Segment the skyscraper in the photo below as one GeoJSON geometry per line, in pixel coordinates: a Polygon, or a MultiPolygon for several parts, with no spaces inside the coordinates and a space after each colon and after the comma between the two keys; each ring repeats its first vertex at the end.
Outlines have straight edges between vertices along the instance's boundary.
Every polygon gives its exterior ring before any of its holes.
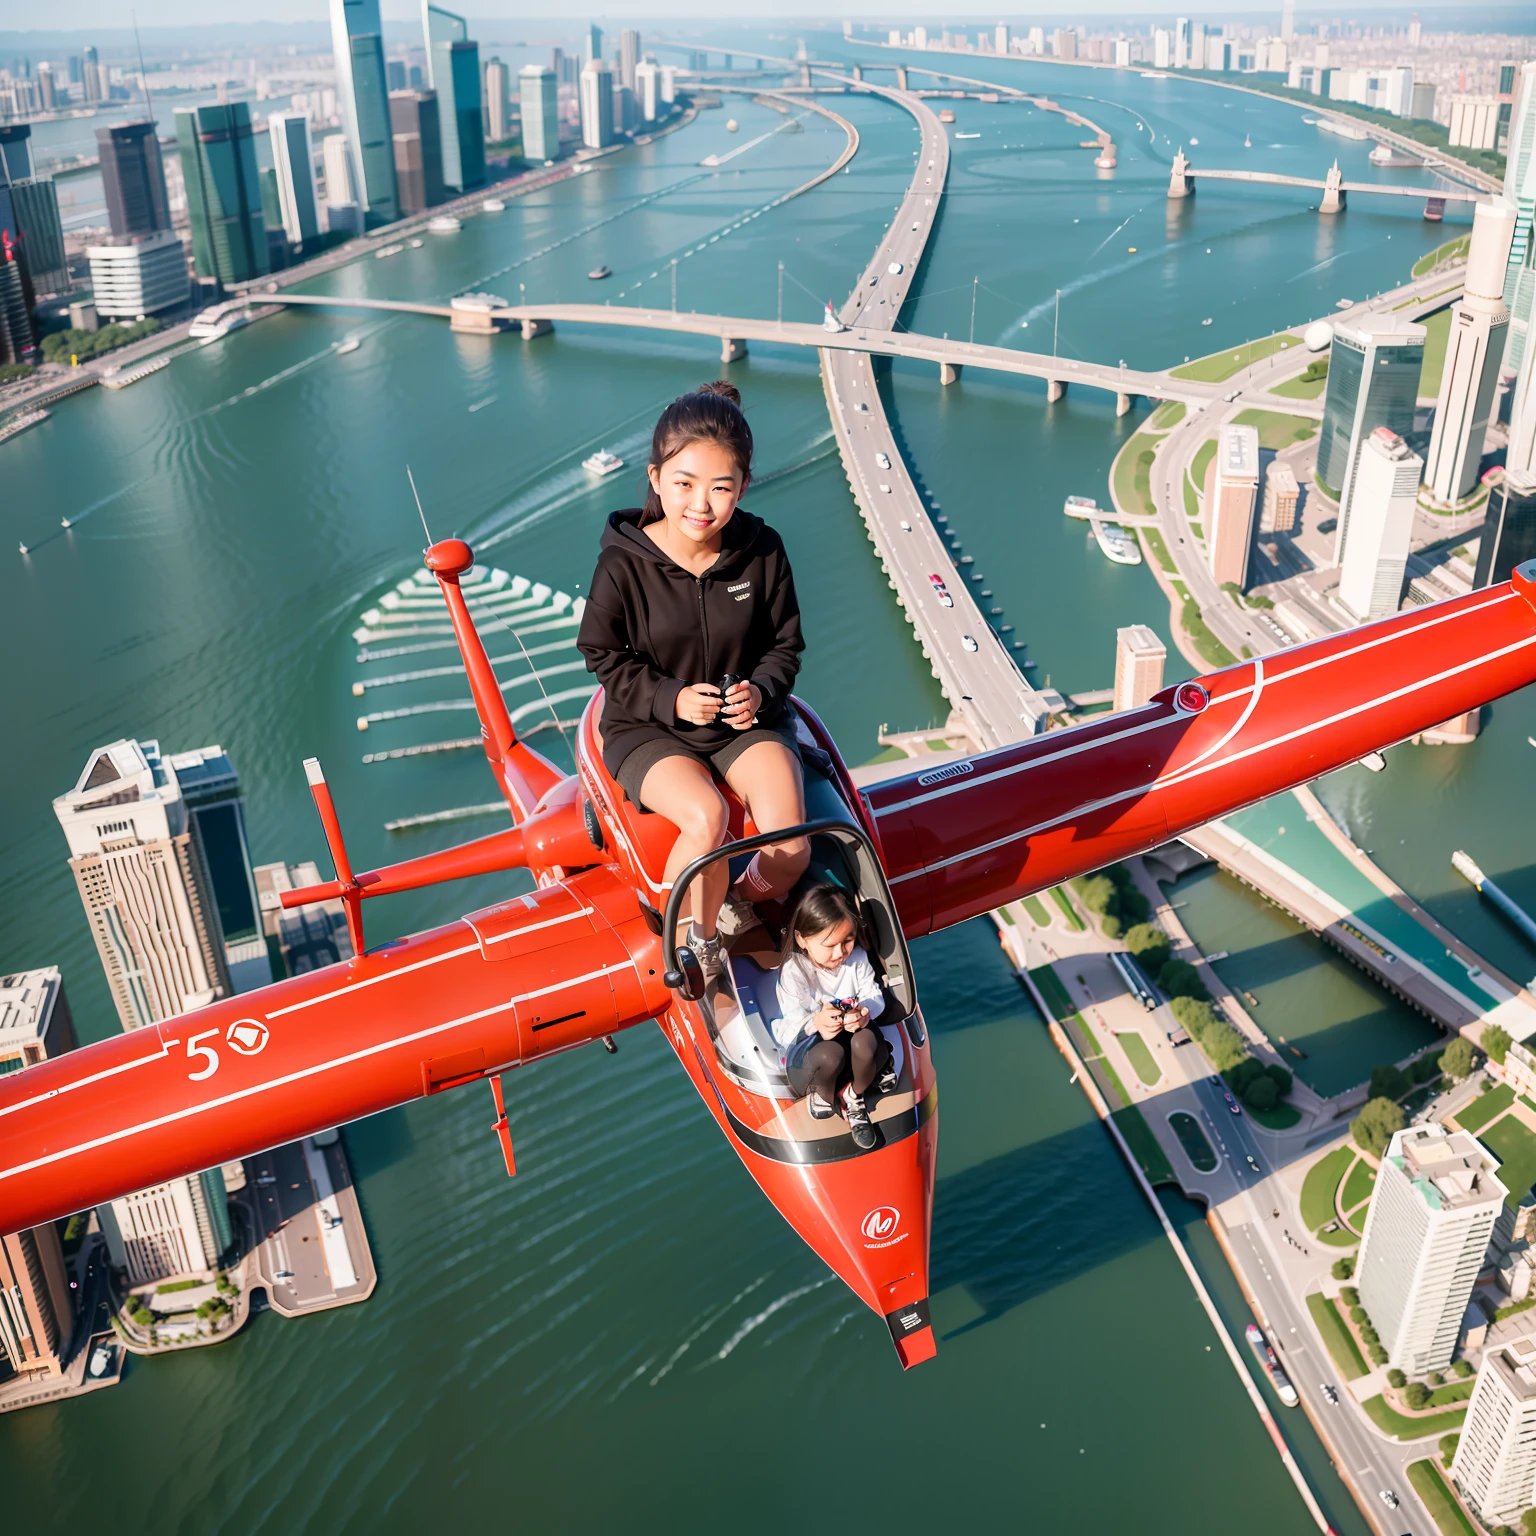
{"type": "Polygon", "coordinates": [[[0,185],[9,180],[29,179],[34,173],[30,142],[31,125],[24,123],[0,124],[0,185]]]}
{"type": "Polygon", "coordinates": [[[269,271],[266,233],[261,211],[261,194],[248,103],[239,102],[176,110],[175,116],[179,154],[185,187],[196,274],[224,285],[250,281],[269,271]]]}
{"type": "Polygon", "coordinates": [[[84,99],[87,103],[95,102],[101,98],[98,52],[94,45],[87,45],[83,50],[81,58],[81,77],[84,99]]]}
{"type": "Polygon", "coordinates": [[[55,185],[51,177],[32,177],[7,181],[0,173],[0,232],[8,232],[20,251],[25,267],[25,286],[30,290],[29,303],[39,293],[49,294],[64,291],[69,285],[64,239],[55,185]]]}
{"type": "Polygon", "coordinates": [[[1226,424],[1219,429],[1217,449],[1208,466],[1205,480],[1203,512],[1208,553],[1213,574],[1218,584],[1234,584],[1240,589],[1246,587],[1255,519],[1260,464],[1258,432],[1254,427],[1226,424]]]}
{"type": "Polygon", "coordinates": [[[640,61],[641,53],[641,33],[636,29],[628,28],[621,31],[620,46],[620,83],[633,91],[636,87],[636,69],[640,61]]]}
{"type": "Polygon", "coordinates": [[[635,97],[641,118],[646,121],[654,121],[660,114],[660,69],[650,60],[642,60],[636,67],[635,97]]]}
{"type": "Polygon", "coordinates": [[[1510,371],[1519,370],[1524,358],[1536,295],[1536,243],[1533,239],[1533,219],[1536,215],[1536,68],[1522,72],[1510,122],[1503,198],[1516,209],[1516,222],[1508,257],[1502,296],[1511,314],[1503,366],[1510,371]]]}
{"type": "Polygon", "coordinates": [[[379,0],[330,0],[338,103],[352,163],[351,179],[367,228],[394,222],[399,216],[390,125],[379,0]]]}
{"type": "Polygon", "coordinates": [[[233,1235],[228,1211],[227,1190],[221,1169],[217,1168],[131,1193],[96,1208],[112,1267],[126,1271],[129,1285],[141,1285],[166,1277],[204,1273],[216,1267],[221,1254],[231,1245],[233,1235]]]}
{"type": "Polygon", "coordinates": [[[70,862],[123,1029],[134,1030],[197,1007],[233,992],[211,876],[177,779],[160,757],[158,743],[121,740],[94,752],[75,787],[52,803],[69,844],[70,862]]]}
{"type": "MultiPolygon", "coordinates": [[[[69,1342],[73,1310],[56,1226],[49,1225],[0,1237],[0,1378],[8,1365],[12,1373],[59,1375],[63,1370],[62,1352],[69,1342]]],[[[60,973],[56,967],[47,967],[0,977],[0,1076],[61,1055],[77,1044],[60,973]]]]}
{"type": "Polygon", "coordinates": [[[154,121],[120,124],[95,130],[109,220],[113,236],[119,238],[171,229],[164,168],[154,121]]]}
{"type": "Polygon", "coordinates": [[[1491,488],[1480,540],[1474,585],[1479,588],[1509,580],[1514,567],[1536,557],[1536,473],[1506,470],[1503,481],[1491,488]]]}
{"type": "Polygon", "coordinates": [[[322,160],[326,187],[327,229],[334,230],[344,227],[351,232],[362,233],[361,212],[354,175],[354,164],[345,134],[333,134],[322,139],[322,160]]]}
{"type": "Polygon", "coordinates": [[[1116,712],[1136,707],[1146,702],[1161,689],[1167,649],[1151,629],[1143,624],[1117,628],[1113,708],[1116,712]]]}
{"type": "Polygon", "coordinates": [[[1536,1340],[1527,1336],[1485,1353],[1450,1469],[1453,1482],[1488,1528],[1513,1521],[1536,1500],[1536,1340]]]}
{"type": "Polygon", "coordinates": [[[440,133],[439,99],[435,91],[395,91],[389,96],[397,185],[402,215],[419,213],[445,200],[442,166],[443,156],[440,133]]]}
{"type": "Polygon", "coordinates": [[[1386,426],[1402,437],[1412,431],[1426,333],[1424,327],[1390,315],[1371,315],[1335,322],[1315,478],[1320,491],[1340,504],[1335,543],[1335,562],[1341,562],[1349,524],[1351,479],[1361,443],[1376,426],[1386,426]]]}
{"type": "Polygon", "coordinates": [[[1463,296],[1452,308],[1442,384],[1424,475],[1433,496],[1447,505],[1464,499],[1477,483],[1487,427],[1502,358],[1509,315],[1501,296],[1507,253],[1515,222],[1515,210],[1502,200],[1476,205],[1463,296]]]}
{"type": "Polygon", "coordinates": [[[1401,600],[1423,461],[1389,428],[1377,427],[1366,438],[1357,455],[1350,534],[1343,551],[1338,596],[1346,608],[1360,620],[1382,618],[1397,612],[1401,600]]]}
{"type": "Polygon", "coordinates": [[[1280,35],[1282,40],[1289,42],[1295,37],[1295,0],[1282,0],[1281,21],[1280,35]]]}
{"type": "Polygon", "coordinates": [[[537,162],[553,160],[559,152],[559,111],[557,78],[554,69],[529,64],[519,71],[519,95],[523,154],[526,159],[537,162]]]}
{"type": "Polygon", "coordinates": [[[595,59],[584,65],[580,80],[580,118],[583,144],[589,148],[602,148],[614,143],[613,80],[612,73],[601,59],[595,59]]]}
{"type": "Polygon", "coordinates": [[[1175,68],[1190,68],[1192,57],[1192,37],[1191,24],[1188,18],[1180,17],[1176,19],[1173,37],[1173,54],[1172,63],[1175,68]]]}
{"type": "Polygon", "coordinates": [[[31,362],[36,350],[36,339],[30,283],[19,255],[19,248],[10,232],[0,229],[0,363],[11,364],[31,362]]]}
{"type": "Polygon", "coordinates": [[[485,119],[485,137],[488,143],[503,143],[510,135],[509,107],[511,96],[511,71],[498,57],[493,57],[485,64],[483,74],[483,92],[485,119]]]}
{"type": "Polygon", "coordinates": [[[603,36],[602,29],[595,24],[589,24],[585,31],[583,39],[583,63],[601,60],[603,56],[603,36]]]}
{"type": "Polygon", "coordinates": [[[441,179],[448,189],[459,193],[485,184],[484,131],[478,45],[469,40],[467,23],[464,18],[423,0],[423,23],[427,52],[427,85],[437,92],[441,179]]]}
{"type": "Polygon", "coordinates": [[[310,126],[306,113],[271,113],[269,120],[273,166],[276,175],[282,226],[289,242],[297,246],[315,240],[319,234],[318,197],[315,184],[310,126]]]}
{"type": "Polygon", "coordinates": [[[184,245],[174,231],[167,229],[115,239],[107,245],[88,247],[85,253],[90,266],[94,305],[102,318],[136,320],[185,303],[191,290],[184,245]]]}
{"type": "Polygon", "coordinates": [[[1396,1132],[1381,1163],[1368,1214],[1356,1272],[1360,1298],[1394,1366],[1414,1375],[1448,1366],[1452,1359],[1464,1313],[1485,1254],[1496,1217],[1508,1192],[1497,1176],[1498,1164],[1471,1134],[1428,1123],[1396,1132]]]}

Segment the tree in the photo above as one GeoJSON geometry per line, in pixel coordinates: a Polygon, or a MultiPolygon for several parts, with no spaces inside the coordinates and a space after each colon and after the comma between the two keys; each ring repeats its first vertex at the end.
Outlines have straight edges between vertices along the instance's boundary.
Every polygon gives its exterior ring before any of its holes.
{"type": "Polygon", "coordinates": [[[1474,1369],[1469,1360],[1462,1359],[1454,1362],[1452,1369],[1459,1378],[1465,1379],[1471,1377],[1474,1373],[1474,1369]]]}
{"type": "Polygon", "coordinates": [[[1208,1001],[1209,994],[1203,983],[1195,966],[1186,961],[1171,958],[1161,968],[1158,978],[1158,984],[1164,993],[1171,998],[1186,997],[1208,1001]]]}
{"type": "Polygon", "coordinates": [[[1218,1072],[1234,1067],[1247,1055],[1247,1049],[1244,1040],[1231,1026],[1213,1017],[1200,1041],[1201,1047],[1218,1072]]]}
{"type": "Polygon", "coordinates": [[[1449,1467],[1459,1443],[1460,1434],[1452,1433],[1441,1437],[1438,1443],[1444,1467],[1449,1467]]]}
{"type": "Polygon", "coordinates": [[[1410,1410],[1419,1411],[1425,1408],[1428,1404],[1430,1396],[1430,1389],[1422,1382],[1410,1382],[1404,1390],[1404,1401],[1410,1410]]]}
{"type": "Polygon", "coordinates": [[[1458,1080],[1467,1078],[1476,1066],[1476,1054],[1470,1042],[1463,1037],[1457,1036],[1446,1047],[1441,1057],[1441,1070],[1448,1077],[1458,1080]]]}
{"type": "Polygon", "coordinates": [[[1491,1061],[1500,1066],[1504,1065],[1511,1038],[1502,1027],[1495,1025],[1486,1025],[1482,1031],[1481,1040],[1482,1049],[1491,1061]]]}
{"type": "Polygon", "coordinates": [[[1264,1069],[1270,1080],[1274,1083],[1279,1097],[1283,1098],[1290,1094],[1293,1084],[1293,1077],[1289,1070],[1277,1063],[1267,1063],[1264,1069]]]}
{"type": "MultiPolygon", "coordinates": [[[[1348,1307],[1354,1307],[1360,1305],[1360,1300],[1358,1290],[1351,1286],[1341,1287],[1340,1300],[1348,1307]]],[[[1347,1258],[1339,1262],[1353,1266],[1353,1259],[1347,1258]]]]}
{"type": "Polygon", "coordinates": [[[1521,1527],[1526,1536],[1536,1536],[1536,1508],[1527,1509],[1522,1518],[1521,1527]]]}
{"type": "Polygon", "coordinates": [[[1354,1260],[1352,1256],[1343,1256],[1333,1264],[1331,1272],[1334,1279],[1346,1280],[1352,1277],[1354,1270],[1354,1260]]]}
{"type": "Polygon", "coordinates": [[[1384,1155],[1393,1134],[1402,1129],[1406,1122],[1402,1107],[1389,1098],[1373,1096],[1354,1119],[1351,1126],[1353,1137],[1358,1145],[1378,1160],[1384,1155]]]}
{"type": "Polygon", "coordinates": [[[1429,1082],[1442,1071],[1441,1053],[1431,1053],[1417,1058],[1409,1065],[1408,1074],[1413,1084],[1421,1085],[1429,1082]]]}
{"type": "Polygon", "coordinates": [[[1392,1064],[1382,1064],[1372,1069],[1370,1080],[1369,1098],[1373,1100],[1380,1098],[1395,1100],[1402,1098],[1410,1089],[1411,1083],[1406,1074],[1392,1064]]]}
{"type": "Polygon", "coordinates": [[[1266,1075],[1262,1064],[1253,1058],[1247,1057],[1225,1073],[1224,1077],[1232,1091],[1241,1098],[1246,1098],[1248,1091],[1257,1080],[1264,1079],[1266,1075]]]}
{"type": "Polygon", "coordinates": [[[1150,923],[1142,922],[1131,927],[1124,936],[1127,949],[1151,976],[1156,976],[1169,957],[1170,943],[1168,937],[1161,929],[1150,923]]]}
{"type": "Polygon", "coordinates": [[[1273,1081],[1266,1075],[1261,1073],[1251,1084],[1247,1092],[1243,1097],[1245,1103],[1255,1111],[1264,1112],[1273,1109],[1279,1101],[1280,1096],[1273,1081]]]}
{"type": "Polygon", "coordinates": [[[1103,917],[1112,910],[1117,892],[1113,881],[1106,874],[1098,874],[1083,880],[1078,889],[1078,894],[1084,905],[1091,913],[1103,917]]]}
{"type": "Polygon", "coordinates": [[[1394,1368],[1388,1371],[1387,1377],[1389,1385],[1400,1390],[1407,1385],[1407,1379],[1405,1374],[1400,1368],[1394,1368]]]}
{"type": "MultiPolygon", "coordinates": [[[[1357,1304],[1350,1306],[1350,1316],[1352,1321],[1359,1325],[1366,1325],[1370,1321],[1363,1305],[1357,1304]]],[[[1394,1382],[1393,1385],[1401,1386],[1402,1382],[1394,1382]]]]}

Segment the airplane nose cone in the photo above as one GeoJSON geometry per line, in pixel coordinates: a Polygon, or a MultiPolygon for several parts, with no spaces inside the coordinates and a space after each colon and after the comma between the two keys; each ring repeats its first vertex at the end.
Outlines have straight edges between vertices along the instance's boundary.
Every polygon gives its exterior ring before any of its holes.
{"type": "Polygon", "coordinates": [[[457,576],[469,569],[474,563],[473,553],[469,545],[461,539],[449,538],[434,543],[424,553],[424,563],[429,570],[438,575],[457,576]]]}

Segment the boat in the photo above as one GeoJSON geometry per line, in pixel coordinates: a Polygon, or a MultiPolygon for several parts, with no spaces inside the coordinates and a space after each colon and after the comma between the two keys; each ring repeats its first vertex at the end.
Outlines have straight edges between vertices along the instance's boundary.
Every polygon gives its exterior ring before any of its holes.
{"type": "Polygon", "coordinates": [[[506,204],[502,199],[493,197],[482,200],[482,211],[489,213],[497,213],[505,211],[506,204]]]}
{"type": "Polygon", "coordinates": [[[952,109],[942,109],[938,114],[940,122],[946,124],[952,124],[956,121],[954,113],[952,109]]]}
{"type": "Polygon", "coordinates": [[[1138,565],[1142,563],[1142,555],[1138,541],[1118,523],[1097,517],[1090,517],[1089,522],[1091,531],[1102,553],[1112,562],[1123,565],[1138,565]]]}
{"type": "Polygon", "coordinates": [[[1255,1324],[1249,1324],[1245,1330],[1245,1337],[1253,1353],[1270,1378],[1277,1394],[1287,1406],[1296,1407],[1299,1402],[1299,1396],[1280,1364],[1264,1333],[1255,1324]]]}
{"type": "Polygon", "coordinates": [[[600,280],[608,278],[612,275],[611,268],[606,265],[601,265],[589,271],[587,275],[590,280],[600,280]]]}
{"type": "Polygon", "coordinates": [[[958,140],[963,139],[979,139],[981,136],[979,132],[972,132],[968,133],[958,132],[953,136],[958,140]]]}
{"type": "Polygon", "coordinates": [[[1423,159],[1410,154],[1389,144],[1378,143],[1368,157],[1373,166],[1389,168],[1417,168],[1425,165],[1423,159]]]}
{"type": "Polygon", "coordinates": [[[1316,125],[1324,131],[1349,140],[1360,141],[1368,139],[1371,135],[1363,128],[1334,118],[1319,118],[1316,125]]]}
{"type": "Polygon", "coordinates": [[[361,339],[356,336],[350,336],[340,343],[336,349],[337,355],[346,355],[359,349],[361,345],[361,339]]]}
{"type": "Polygon", "coordinates": [[[225,311],[216,306],[200,313],[188,328],[189,337],[206,345],[249,323],[249,312],[245,309],[225,311]]]}
{"type": "Polygon", "coordinates": [[[1245,133],[1244,148],[1252,148],[1251,135],[1245,133]]]}
{"type": "Polygon", "coordinates": [[[1141,71],[1141,78],[1153,80],[1164,80],[1171,77],[1165,72],[1159,71],[1141,71]]]}
{"type": "Polygon", "coordinates": [[[1201,326],[1209,326],[1213,324],[1213,318],[1207,317],[1201,321],[1201,326]]]}
{"type": "Polygon", "coordinates": [[[1191,147],[1197,146],[1200,140],[1196,137],[1191,137],[1189,141],[1191,147]]]}
{"type": "Polygon", "coordinates": [[[1074,495],[1068,495],[1065,500],[1063,510],[1064,516],[1082,518],[1097,514],[1098,510],[1096,502],[1093,498],[1074,495]]]}
{"type": "Polygon", "coordinates": [[[1355,301],[1351,299],[1346,298],[1336,301],[1335,309],[1344,310],[1353,307],[1355,301]]]}
{"type": "Polygon", "coordinates": [[[168,367],[170,360],[169,356],[161,356],[138,366],[126,369],[117,369],[102,377],[101,382],[104,387],[114,390],[124,388],[168,367]]]}
{"type": "Polygon", "coordinates": [[[384,259],[398,254],[405,249],[404,243],[393,243],[378,250],[374,253],[375,259],[384,259]]]}
{"type": "Polygon", "coordinates": [[[445,235],[457,233],[461,228],[461,220],[451,215],[439,215],[430,220],[427,226],[428,232],[437,235],[445,235]]]}
{"type": "Polygon", "coordinates": [[[605,476],[614,472],[623,467],[623,460],[605,449],[600,449],[582,461],[582,469],[599,476],[605,476]]]}
{"type": "Polygon", "coordinates": [[[735,133],[739,131],[739,123],[734,119],[729,119],[725,125],[727,133],[735,133]]]}
{"type": "Polygon", "coordinates": [[[409,248],[414,249],[422,248],[423,242],[420,238],[413,238],[407,242],[409,248]]]}

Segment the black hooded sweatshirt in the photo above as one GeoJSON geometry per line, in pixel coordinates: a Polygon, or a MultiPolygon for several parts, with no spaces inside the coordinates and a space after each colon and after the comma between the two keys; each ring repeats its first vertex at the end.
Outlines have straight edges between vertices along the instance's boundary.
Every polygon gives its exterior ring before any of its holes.
{"type": "Polygon", "coordinates": [[[667,735],[699,755],[718,751],[741,734],[721,720],[697,726],[676,717],[675,699],[685,686],[714,683],[729,672],[755,684],[763,695],[757,723],[768,728],[789,728],[788,703],[803,647],[799,611],[789,562],[780,536],[757,517],[738,508],[725,528],[719,558],[698,578],[671,560],[640,528],[640,510],[619,511],[609,517],[576,643],[605,690],[602,723],[605,765],[615,775],[624,758],[647,740],[667,735]]]}

